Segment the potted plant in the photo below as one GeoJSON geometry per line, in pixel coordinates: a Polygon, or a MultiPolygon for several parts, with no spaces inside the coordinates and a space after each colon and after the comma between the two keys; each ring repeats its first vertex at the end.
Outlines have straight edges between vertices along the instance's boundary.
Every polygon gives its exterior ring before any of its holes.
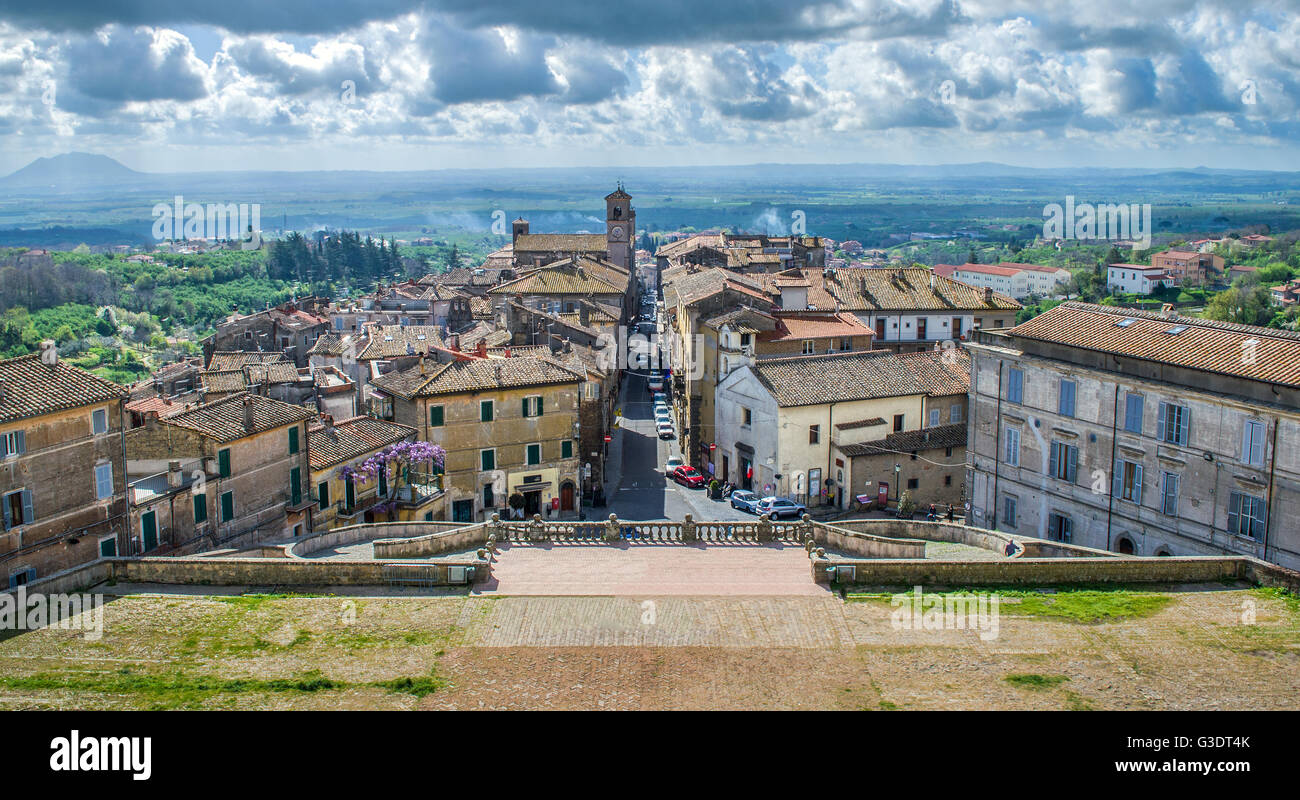
{"type": "Polygon", "coordinates": [[[512,511],[511,517],[522,518],[523,514],[523,509],[525,505],[525,499],[521,493],[515,492],[508,497],[508,504],[512,511]]]}
{"type": "Polygon", "coordinates": [[[915,511],[916,505],[909,491],[904,491],[899,500],[897,510],[897,517],[900,519],[911,519],[915,511]]]}
{"type": "Polygon", "coordinates": [[[708,489],[709,497],[715,500],[720,499],[720,482],[715,478],[708,483],[708,489]]]}

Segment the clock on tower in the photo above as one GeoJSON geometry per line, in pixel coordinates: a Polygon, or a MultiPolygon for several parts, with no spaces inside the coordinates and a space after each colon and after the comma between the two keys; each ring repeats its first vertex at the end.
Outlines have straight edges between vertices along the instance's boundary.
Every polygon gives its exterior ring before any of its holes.
{"type": "Polygon", "coordinates": [[[635,238],[635,212],[631,205],[631,196],[625,192],[620,181],[616,190],[605,198],[607,206],[607,245],[609,261],[631,272],[634,266],[634,252],[632,244],[635,238]]]}

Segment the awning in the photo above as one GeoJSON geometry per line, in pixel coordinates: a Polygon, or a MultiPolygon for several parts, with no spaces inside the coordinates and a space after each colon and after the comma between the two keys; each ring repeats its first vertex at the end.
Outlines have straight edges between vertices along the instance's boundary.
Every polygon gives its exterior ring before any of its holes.
{"type": "Polygon", "coordinates": [[[741,442],[735,442],[735,448],[737,451],[746,453],[753,457],[755,451],[753,447],[741,442]]]}

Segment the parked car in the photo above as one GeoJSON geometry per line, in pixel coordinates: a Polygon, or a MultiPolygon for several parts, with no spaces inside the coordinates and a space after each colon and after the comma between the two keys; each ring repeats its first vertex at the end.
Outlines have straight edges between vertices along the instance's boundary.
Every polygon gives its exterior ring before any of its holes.
{"type": "Polygon", "coordinates": [[[672,474],[673,479],[680,484],[693,488],[702,487],[705,482],[704,476],[696,470],[693,466],[685,465],[676,468],[672,474]]]}
{"type": "Polygon", "coordinates": [[[648,380],[648,388],[651,393],[663,393],[664,385],[664,380],[662,376],[658,375],[653,375],[648,380]]]}
{"type": "Polygon", "coordinates": [[[666,407],[660,406],[656,406],[654,410],[655,423],[665,422],[672,423],[672,419],[671,412],[666,407]]]}
{"type": "Polygon", "coordinates": [[[668,457],[665,466],[665,475],[672,476],[673,473],[678,467],[683,466],[685,462],[681,456],[674,455],[668,457]]]}
{"type": "Polygon", "coordinates": [[[675,429],[671,422],[657,422],[657,431],[660,439],[673,439],[675,436],[675,429]]]}
{"type": "Polygon", "coordinates": [[[756,506],[756,513],[769,515],[772,519],[789,518],[798,518],[806,513],[806,508],[789,499],[769,496],[761,499],[756,506]]]}
{"type": "Polygon", "coordinates": [[[653,401],[656,405],[660,404],[667,405],[667,395],[661,391],[657,391],[653,393],[653,401]]]}
{"type": "Polygon", "coordinates": [[[730,504],[733,508],[747,512],[757,514],[757,506],[760,501],[759,495],[751,491],[741,490],[733,490],[730,495],[730,504]]]}

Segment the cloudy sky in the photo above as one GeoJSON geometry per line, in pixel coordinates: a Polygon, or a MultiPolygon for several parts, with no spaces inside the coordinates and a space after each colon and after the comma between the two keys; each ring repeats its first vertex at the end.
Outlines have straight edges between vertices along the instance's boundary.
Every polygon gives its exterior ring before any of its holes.
{"type": "Polygon", "coordinates": [[[1300,159],[1300,0],[1093,0],[1071,4],[1023,0],[521,0],[229,0],[209,4],[171,0],[3,0],[0,14],[0,169],[13,170],[35,157],[74,150],[105,153],[141,170],[246,169],[386,169],[598,165],[684,165],[771,162],[945,163],[992,160],[1029,166],[1210,166],[1297,169],[1300,159]]]}

